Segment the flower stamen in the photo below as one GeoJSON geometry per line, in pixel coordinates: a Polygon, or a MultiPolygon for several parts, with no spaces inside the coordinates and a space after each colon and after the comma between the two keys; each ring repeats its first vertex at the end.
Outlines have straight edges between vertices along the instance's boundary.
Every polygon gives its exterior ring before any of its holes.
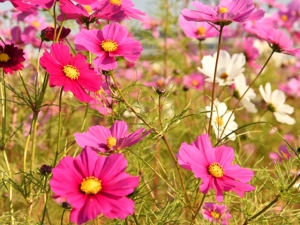
{"type": "Polygon", "coordinates": [[[227,13],[228,12],[228,8],[224,7],[220,7],[218,11],[218,13],[223,14],[223,13],[227,13]]]}
{"type": "Polygon", "coordinates": [[[81,184],[80,190],[85,193],[88,194],[96,194],[102,189],[101,182],[99,179],[94,177],[95,176],[92,176],[84,178],[81,184]]]}
{"type": "Polygon", "coordinates": [[[63,72],[66,76],[72,80],[77,80],[80,75],[80,73],[76,67],[71,65],[67,65],[63,67],[63,72]]]}
{"type": "Polygon", "coordinates": [[[101,45],[102,49],[106,52],[112,52],[117,50],[118,48],[118,44],[114,41],[109,39],[107,40],[103,40],[100,45],[101,45]]]}
{"type": "Polygon", "coordinates": [[[107,142],[107,146],[110,150],[111,149],[115,146],[116,146],[117,140],[115,137],[111,136],[107,139],[106,144],[107,142]]]}
{"type": "Polygon", "coordinates": [[[122,5],[122,0],[110,0],[110,4],[120,6],[122,5]]]}
{"type": "Polygon", "coordinates": [[[209,174],[210,174],[215,177],[218,178],[224,177],[222,176],[226,173],[225,172],[222,166],[218,163],[211,163],[209,167],[208,166],[208,170],[209,174]]]}
{"type": "Polygon", "coordinates": [[[8,54],[4,53],[0,53],[0,62],[6,62],[10,60],[11,58],[8,54]]]}

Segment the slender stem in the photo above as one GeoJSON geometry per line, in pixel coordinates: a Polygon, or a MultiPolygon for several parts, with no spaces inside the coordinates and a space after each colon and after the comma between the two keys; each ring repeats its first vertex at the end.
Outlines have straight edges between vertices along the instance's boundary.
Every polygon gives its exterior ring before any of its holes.
{"type": "Polygon", "coordinates": [[[61,225],[63,225],[63,221],[64,215],[66,211],[67,210],[63,210],[63,212],[61,218],[61,225]]]}
{"type": "Polygon", "coordinates": [[[27,95],[29,99],[29,102],[32,109],[33,107],[32,100],[28,90],[25,83],[23,78],[22,73],[21,71],[18,71],[20,78],[25,89],[27,95]]]}
{"type": "Polygon", "coordinates": [[[164,28],[164,72],[163,74],[165,79],[167,77],[168,61],[168,47],[167,43],[168,37],[168,25],[169,9],[169,1],[167,0],[165,0],[165,7],[164,5],[165,11],[165,16],[164,21],[165,19],[164,28]]]}
{"type": "Polygon", "coordinates": [[[58,127],[58,131],[57,144],[55,157],[53,165],[54,168],[56,165],[57,160],[59,152],[60,152],[60,142],[61,138],[62,122],[62,97],[63,87],[61,87],[59,98],[59,116],[58,127]]]}
{"type": "Polygon", "coordinates": [[[111,74],[110,74],[117,90],[125,104],[142,122],[150,128],[157,133],[160,133],[146,121],[139,115],[136,111],[128,102],[124,96],[118,85],[114,76],[112,72],[111,74]]]}
{"type": "Polygon", "coordinates": [[[56,12],[56,1],[55,4],[53,6],[53,12],[54,26],[54,31],[53,42],[55,43],[56,42],[57,30],[56,32],[57,27],[56,12]]]}
{"type": "MultiPolygon", "coordinates": [[[[12,174],[7,156],[6,147],[6,143],[5,136],[6,132],[7,114],[7,102],[6,87],[5,74],[3,69],[2,72],[2,82],[0,86],[1,97],[2,107],[2,133],[0,146],[0,150],[3,152],[3,156],[7,170],[7,171],[9,175],[9,179],[13,180],[12,179],[12,174]]],[[[11,224],[15,224],[15,220],[13,215],[14,211],[13,209],[12,194],[13,196],[12,190],[12,186],[10,182],[9,183],[9,198],[10,204],[11,220],[11,224]]]]}
{"type": "Polygon", "coordinates": [[[204,194],[200,203],[196,211],[195,212],[195,213],[190,224],[190,225],[194,224],[195,218],[196,220],[197,215],[201,209],[204,202],[204,200],[206,196],[206,194],[204,194]]]}
{"type": "Polygon", "coordinates": [[[214,107],[215,93],[216,80],[219,57],[221,47],[221,43],[223,28],[225,26],[221,25],[220,28],[220,30],[218,42],[218,48],[217,53],[215,66],[214,70],[213,85],[212,92],[211,97],[212,95],[211,104],[211,109],[208,127],[208,134],[212,133],[211,132],[212,122],[212,116],[214,107]]]}
{"type": "Polygon", "coordinates": [[[136,225],[139,225],[139,223],[136,217],[135,213],[133,213],[133,218],[135,222],[136,225]]]}
{"type": "Polygon", "coordinates": [[[220,136],[221,139],[227,126],[236,109],[243,98],[253,85],[255,81],[256,81],[263,71],[264,69],[267,65],[275,51],[273,50],[263,66],[257,75],[252,82],[251,82],[246,90],[240,98],[234,107],[224,127],[220,136]]]}
{"type": "Polygon", "coordinates": [[[190,199],[188,195],[187,194],[186,188],[184,182],[183,176],[179,165],[176,157],[174,154],[174,153],[165,135],[164,136],[163,134],[162,139],[165,143],[170,154],[171,155],[174,162],[176,166],[180,179],[181,185],[185,195],[186,199],[190,205],[190,199]]]}
{"type": "Polygon", "coordinates": [[[249,218],[245,220],[245,223],[244,221],[243,225],[247,225],[248,223],[249,222],[255,219],[263,214],[272,206],[279,200],[282,194],[283,193],[284,193],[289,190],[289,189],[293,187],[293,185],[297,182],[300,177],[300,174],[297,175],[297,176],[286,189],[282,191],[278,194],[276,196],[270,203],[257,213],[249,218]]]}
{"type": "MultiPolygon", "coordinates": [[[[172,149],[165,135],[162,135],[162,139],[165,143],[169,152],[170,153],[178,171],[180,178],[181,185],[185,195],[186,199],[190,205],[190,199],[187,193],[184,183],[183,176],[176,158],[172,149]]],[[[116,87],[116,88],[121,96],[122,99],[126,105],[139,119],[143,121],[145,125],[146,125],[158,134],[161,133],[156,130],[147,122],[141,117],[127,101],[120,89],[115,79],[113,74],[111,72],[111,76],[116,87]]]]}
{"type": "MultiPolygon", "coordinates": [[[[48,185],[48,189],[45,193],[45,199],[46,197],[44,208],[42,217],[41,224],[44,224],[44,221],[47,209],[48,199],[48,195],[50,187],[48,185]]],[[[48,183],[48,177],[45,177],[44,188],[45,191],[48,183]]]]}
{"type": "Polygon", "coordinates": [[[23,172],[26,173],[27,167],[27,156],[28,148],[31,137],[31,132],[29,131],[25,145],[24,151],[23,164],[23,172]]]}

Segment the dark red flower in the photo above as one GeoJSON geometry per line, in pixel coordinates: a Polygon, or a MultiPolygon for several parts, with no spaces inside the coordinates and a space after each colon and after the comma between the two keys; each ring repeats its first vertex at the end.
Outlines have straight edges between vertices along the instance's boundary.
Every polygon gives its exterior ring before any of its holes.
{"type": "Polygon", "coordinates": [[[7,44],[3,46],[0,45],[0,68],[3,68],[4,72],[7,73],[13,74],[14,71],[20,70],[24,67],[21,63],[25,61],[23,49],[19,49],[18,47],[15,47],[13,43],[9,45],[7,44]]]}
{"type": "MultiPolygon", "coordinates": [[[[54,37],[54,28],[52,27],[48,27],[44,29],[41,32],[41,36],[42,40],[47,41],[53,41],[54,37]]],[[[70,34],[71,30],[72,29],[66,28],[63,27],[59,37],[59,40],[61,40],[65,38],[70,34]]],[[[56,30],[56,35],[58,35],[60,28],[59,26],[56,30]]]]}

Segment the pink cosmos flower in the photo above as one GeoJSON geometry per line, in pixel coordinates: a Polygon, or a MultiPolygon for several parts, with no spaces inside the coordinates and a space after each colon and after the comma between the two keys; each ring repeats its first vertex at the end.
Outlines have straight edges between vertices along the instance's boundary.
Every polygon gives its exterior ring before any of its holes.
{"type": "Polygon", "coordinates": [[[197,22],[189,21],[184,18],[184,16],[180,15],[179,20],[180,27],[182,28],[186,36],[190,38],[197,38],[195,39],[203,40],[210,37],[215,37],[219,35],[219,32],[212,26],[209,23],[205,22],[197,22]]]}
{"type": "Polygon", "coordinates": [[[79,4],[75,5],[71,2],[68,0],[61,0],[60,3],[60,8],[62,13],[58,16],[58,20],[62,21],[64,17],[67,20],[72,19],[76,19],[76,21],[80,24],[84,23],[85,24],[93,23],[94,22],[98,19],[108,20],[115,21],[120,21],[124,19],[125,18],[124,14],[120,9],[120,7],[113,5],[106,1],[98,2],[96,2],[90,5],[81,5],[79,4]]]}
{"type": "Polygon", "coordinates": [[[113,103],[112,99],[110,95],[110,90],[107,85],[106,82],[103,82],[102,87],[96,92],[91,93],[91,94],[94,99],[90,103],[90,107],[96,110],[101,114],[105,116],[111,113],[112,111],[112,107],[113,103]]]}
{"type": "Polygon", "coordinates": [[[258,37],[268,42],[271,48],[276,52],[281,52],[287,54],[293,55],[300,56],[300,49],[297,49],[293,48],[293,41],[282,31],[274,28],[270,29],[266,29],[263,27],[259,27],[261,28],[257,30],[257,33],[258,37]]]}
{"type": "Polygon", "coordinates": [[[184,88],[192,88],[197,90],[201,90],[204,84],[204,78],[202,74],[196,73],[194,73],[190,75],[186,75],[183,77],[183,81],[182,81],[184,85],[184,88]]]}
{"type": "Polygon", "coordinates": [[[285,160],[289,160],[291,158],[296,156],[294,152],[293,151],[288,149],[290,147],[288,147],[286,142],[292,143],[296,143],[297,140],[296,140],[295,136],[294,136],[290,134],[286,134],[285,136],[284,134],[284,140],[280,146],[278,151],[276,152],[271,152],[269,155],[270,159],[272,159],[273,163],[279,163],[285,160]]]}
{"type": "Polygon", "coordinates": [[[74,134],[77,144],[81,147],[89,146],[94,150],[98,152],[107,152],[116,150],[120,150],[132,146],[140,141],[152,131],[150,130],[144,133],[145,129],[143,128],[139,129],[132,133],[128,133],[128,127],[125,121],[116,121],[109,129],[103,126],[91,126],[87,132],[81,133],[76,133],[74,134]]]}
{"type": "Polygon", "coordinates": [[[118,23],[113,23],[103,27],[103,30],[81,30],[76,36],[74,41],[77,48],[81,50],[87,50],[97,55],[93,62],[95,66],[101,69],[106,70],[114,70],[117,66],[116,57],[123,57],[127,60],[131,62],[135,62],[139,58],[142,51],[142,47],[140,43],[134,39],[129,36],[126,28],[122,26],[118,23]]]}
{"type": "Polygon", "coordinates": [[[144,16],[146,14],[134,8],[134,5],[131,0],[105,0],[103,1],[108,1],[111,3],[109,4],[115,5],[121,8],[121,12],[122,10],[125,16],[125,17],[129,19],[132,18],[139,20],[143,20],[144,19],[140,16],[144,16]]]}
{"type": "Polygon", "coordinates": [[[126,196],[133,193],[139,182],[139,177],[135,177],[131,176],[125,172],[127,164],[127,160],[120,154],[113,154],[107,157],[101,156],[88,148],[84,148],[81,154],[74,158],[68,156],[64,157],[52,171],[53,175],[50,181],[50,185],[51,189],[54,193],[56,198],[65,198],[69,204],[73,207],[70,216],[72,222],[75,223],[82,224],[90,220],[95,219],[98,215],[103,214],[109,218],[115,218],[124,219],[129,215],[133,214],[134,210],[134,202],[126,196]]]}
{"type": "Polygon", "coordinates": [[[15,71],[21,70],[24,66],[22,64],[25,60],[26,59],[22,56],[24,55],[23,49],[20,49],[12,44],[7,45],[9,44],[3,45],[5,46],[0,45],[0,68],[3,68],[4,72],[4,73],[8,73],[13,74],[14,70],[15,71]]]}
{"type": "Polygon", "coordinates": [[[69,47],[63,44],[53,44],[50,49],[51,50],[51,54],[46,50],[40,60],[41,65],[50,75],[49,83],[51,87],[56,86],[62,86],[64,91],[71,91],[80,101],[87,102],[93,100],[86,92],[84,89],[91,91],[98,91],[102,83],[102,80],[100,76],[96,74],[89,64],[86,63],[86,57],[78,53],[75,57],[70,54],[69,47]]]}
{"type": "Polygon", "coordinates": [[[228,208],[224,205],[221,205],[215,204],[211,202],[205,202],[203,206],[203,210],[202,214],[205,220],[207,220],[215,224],[227,225],[230,218],[232,218],[232,216],[229,212],[228,208]]]}
{"type": "Polygon", "coordinates": [[[145,15],[143,19],[142,24],[143,29],[147,30],[151,30],[152,32],[153,37],[158,38],[159,36],[159,32],[158,28],[161,23],[161,21],[157,19],[149,17],[150,16],[145,15]]]}
{"type": "Polygon", "coordinates": [[[243,53],[244,53],[246,57],[246,61],[251,68],[255,69],[259,69],[261,68],[255,61],[259,56],[260,55],[258,50],[254,45],[254,38],[249,37],[247,38],[244,37],[242,41],[242,45],[243,53]]]}
{"type": "Polygon", "coordinates": [[[198,10],[183,9],[181,12],[184,17],[189,21],[204,22],[211,22],[220,25],[224,25],[222,26],[228,25],[233,22],[244,22],[248,20],[257,20],[261,19],[264,15],[264,10],[256,10],[256,7],[252,0],[234,0],[230,1],[222,0],[219,5],[214,8],[205,5],[198,1],[192,2],[192,5],[198,10]]]}
{"type": "Polygon", "coordinates": [[[300,96],[300,78],[292,78],[288,81],[287,85],[286,83],[282,83],[279,88],[287,94],[291,96],[294,96],[299,98],[300,96]]]}
{"type": "Polygon", "coordinates": [[[188,170],[192,170],[196,178],[201,178],[202,182],[200,189],[202,193],[206,194],[210,189],[214,189],[216,191],[217,201],[222,202],[223,200],[223,191],[229,191],[231,190],[236,193],[241,197],[243,197],[245,192],[254,190],[256,188],[246,183],[250,181],[254,174],[252,170],[244,168],[232,163],[234,159],[234,151],[231,147],[221,146],[213,148],[210,142],[208,134],[198,136],[195,142],[190,145],[183,143],[180,147],[178,155],[178,161],[179,165],[188,170]]]}

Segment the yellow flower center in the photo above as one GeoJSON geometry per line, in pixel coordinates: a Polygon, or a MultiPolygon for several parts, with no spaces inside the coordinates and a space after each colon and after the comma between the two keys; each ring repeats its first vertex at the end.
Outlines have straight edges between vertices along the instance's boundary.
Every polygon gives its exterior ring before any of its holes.
{"type": "Polygon", "coordinates": [[[101,45],[102,49],[106,52],[112,52],[118,49],[118,44],[114,41],[107,39],[109,40],[106,40],[102,41],[100,45],[101,45]]]}
{"type": "Polygon", "coordinates": [[[199,27],[197,30],[198,35],[202,35],[202,36],[206,34],[206,29],[203,27],[199,27]]]}
{"type": "Polygon", "coordinates": [[[77,68],[71,65],[67,65],[63,67],[63,73],[69,78],[73,80],[78,79],[78,78],[80,74],[77,68]]]}
{"type": "Polygon", "coordinates": [[[122,0],[110,0],[110,3],[113,5],[118,5],[118,6],[122,5],[122,0]]]}
{"type": "Polygon", "coordinates": [[[222,167],[219,163],[212,163],[208,168],[208,172],[213,176],[217,178],[219,178],[223,177],[223,176],[225,173],[224,169],[222,167]]]}
{"type": "Polygon", "coordinates": [[[228,74],[224,72],[224,74],[223,72],[220,76],[221,79],[226,80],[228,76],[228,74]]]}
{"type": "Polygon", "coordinates": [[[229,10],[225,7],[220,7],[218,11],[218,13],[223,14],[223,13],[227,13],[228,11],[229,10]]]}
{"type": "Polygon", "coordinates": [[[281,17],[282,21],[286,22],[288,20],[288,16],[286,15],[282,15],[281,17]]]}
{"type": "Polygon", "coordinates": [[[90,5],[84,5],[83,7],[85,8],[88,13],[88,14],[92,14],[93,12],[93,11],[90,5]]]}
{"type": "Polygon", "coordinates": [[[87,194],[96,194],[102,189],[101,182],[101,181],[93,176],[88,177],[84,178],[82,182],[81,183],[81,188],[80,186],[81,191],[82,191],[87,194]]]}
{"type": "Polygon", "coordinates": [[[107,147],[110,149],[112,149],[115,145],[116,147],[117,139],[112,136],[108,138],[106,142],[107,142],[107,147]]]}
{"type": "Polygon", "coordinates": [[[212,211],[211,214],[211,216],[217,220],[220,218],[221,214],[215,211],[212,211]]]}
{"type": "Polygon", "coordinates": [[[215,122],[218,126],[218,127],[222,127],[224,125],[224,121],[222,117],[216,117],[215,122]]]}
{"type": "Polygon", "coordinates": [[[34,21],[32,24],[35,28],[39,29],[41,25],[38,21],[34,21]]]}
{"type": "Polygon", "coordinates": [[[6,62],[10,60],[10,58],[8,54],[5,53],[1,53],[0,51],[0,62],[6,62]]]}
{"type": "Polygon", "coordinates": [[[196,87],[199,83],[197,80],[193,80],[192,83],[192,85],[196,87]]]}

